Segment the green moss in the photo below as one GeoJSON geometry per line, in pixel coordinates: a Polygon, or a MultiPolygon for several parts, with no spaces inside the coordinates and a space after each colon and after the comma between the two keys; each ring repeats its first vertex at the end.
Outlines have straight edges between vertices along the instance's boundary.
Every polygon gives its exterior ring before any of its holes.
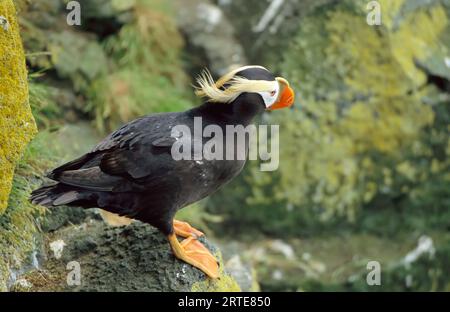
{"type": "Polygon", "coordinates": [[[60,77],[70,80],[76,92],[85,93],[89,86],[90,82],[106,74],[107,66],[107,59],[100,44],[82,33],[67,30],[57,33],[51,33],[47,39],[49,52],[51,53],[51,58],[52,64],[60,77]],[[79,61],[73,61],[77,59],[79,61]]]}
{"type": "MultiPolygon", "coordinates": [[[[308,69],[316,74],[330,73],[333,78],[325,88],[319,83],[320,79],[311,78],[308,71],[291,70],[294,60],[302,60],[304,48],[310,46],[310,38],[300,35],[289,53],[283,68],[293,84],[308,91],[303,99],[304,114],[298,114],[299,124],[289,125],[286,134],[299,137],[298,145],[283,144],[280,157],[295,159],[295,170],[290,166],[281,166],[284,189],[295,181],[297,188],[296,193],[287,194],[287,200],[294,204],[305,204],[324,208],[323,218],[329,218],[334,215],[344,215],[353,221],[360,207],[374,199],[377,194],[386,193],[383,189],[400,193],[405,179],[396,179],[411,173],[414,181],[417,177],[410,164],[402,164],[413,145],[418,146],[420,135],[425,128],[433,123],[434,113],[431,107],[423,103],[422,99],[428,90],[419,88],[425,84],[425,74],[414,66],[414,59],[425,59],[431,49],[440,44],[439,37],[448,22],[441,7],[437,6],[424,11],[413,12],[397,29],[390,29],[388,21],[380,30],[370,26],[359,16],[338,7],[320,18],[325,34],[320,41],[325,55],[321,66],[317,61],[308,69]],[[301,146],[300,154],[297,146],[301,146]]],[[[282,134],[281,140],[290,140],[282,134]]],[[[424,150],[421,156],[427,157],[424,150]]],[[[318,21],[312,20],[314,26],[318,21]]]]}
{"type": "Polygon", "coordinates": [[[37,206],[31,204],[28,199],[31,191],[36,188],[41,184],[39,177],[43,175],[45,169],[49,167],[52,163],[49,149],[45,144],[48,135],[44,132],[39,134],[29,145],[25,151],[23,157],[19,162],[17,166],[12,185],[12,190],[9,198],[7,211],[0,218],[0,290],[5,290],[7,281],[10,273],[10,269],[16,269],[29,260],[30,253],[35,249],[36,243],[36,235],[38,231],[37,219],[46,211],[41,207],[37,206]]]}
{"type": "Polygon", "coordinates": [[[175,218],[184,221],[194,225],[208,236],[211,234],[212,236],[212,231],[208,225],[212,223],[219,223],[224,220],[221,216],[212,214],[207,212],[205,206],[203,202],[198,202],[200,203],[195,203],[178,211],[175,218]]]}
{"type": "Polygon", "coordinates": [[[383,25],[376,27],[367,25],[365,6],[358,1],[348,0],[334,3],[313,12],[302,20],[297,34],[283,56],[281,75],[289,80],[297,94],[297,102],[293,111],[270,114],[269,123],[280,124],[280,166],[278,172],[261,173],[257,164],[251,163],[244,177],[231,192],[224,193],[214,202],[215,212],[231,215],[227,228],[232,230],[241,225],[235,219],[269,233],[286,234],[307,234],[305,223],[310,222],[317,231],[317,220],[333,222],[345,220],[355,222],[363,209],[381,210],[385,208],[400,211],[400,199],[405,210],[417,205],[419,196],[429,196],[429,201],[421,209],[428,210],[430,202],[444,202],[449,197],[442,192],[439,198],[434,197],[437,193],[425,195],[424,189],[429,185],[448,185],[449,177],[445,175],[450,165],[448,150],[448,99],[447,95],[434,85],[426,73],[430,69],[440,77],[445,77],[444,57],[449,49],[449,40],[443,40],[449,32],[449,19],[443,6],[436,2],[412,10],[403,8],[409,1],[380,1],[383,12],[383,25]],[[235,202],[246,202],[246,209],[233,208],[235,202]],[[427,70],[415,63],[428,64],[427,70]],[[429,59],[433,57],[438,66],[429,59]]]}
{"type": "Polygon", "coordinates": [[[220,275],[218,279],[208,279],[204,281],[194,283],[191,288],[191,291],[196,292],[240,292],[241,290],[237,283],[229,274],[224,271],[223,264],[222,254],[218,251],[214,255],[219,261],[222,265],[220,267],[220,275]]]}
{"type": "Polygon", "coordinates": [[[0,215],[6,208],[8,199],[12,184],[12,179],[15,165],[26,145],[36,132],[36,126],[30,108],[28,101],[28,96],[27,73],[25,63],[25,58],[19,32],[14,5],[11,0],[5,0],[0,3],[0,15],[6,20],[4,26],[0,28],[0,103],[1,107],[0,114],[0,174],[1,178],[0,183],[0,215]]]}
{"type": "Polygon", "coordinates": [[[365,263],[345,281],[340,281],[326,282],[309,279],[304,279],[297,287],[303,291],[335,291],[366,292],[370,291],[377,292],[387,291],[392,292],[404,292],[411,291],[432,292],[437,291],[448,292],[450,288],[449,278],[450,268],[448,264],[450,259],[450,251],[448,237],[446,237],[440,245],[436,244],[434,252],[425,252],[419,256],[416,260],[409,264],[405,264],[405,257],[387,264],[382,263],[381,280],[381,285],[375,286],[368,285],[366,280],[368,272],[365,263]]]}
{"type": "MultiPolygon", "coordinates": [[[[436,156],[429,144],[431,138],[426,136],[428,127],[436,127],[434,110],[424,99],[435,92],[427,83],[426,73],[415,65],[416,61],[425,60],[435,51],[446,50],[446,45],[440,38],[448,28],[448,19],[442,6],[434,5],[410,12],[394,27],[392,21],[398,19],[404,1],[382,1],[382,7],[388,10],[383,15],[383,25],[377,28],[370,26],[358,15],[338,5],[332,10],[304,21],[305,25],[322,24],[323,34],[307,35],[302,31],[287,54],[283,68],[293,85],[306,91],[302,98],[304,111],[297,114],[298,124],[289,124],[281,140],[291,140],[288,136],[297,137],[296,144],[282,144],[280,164],[286,164],[295,159],[291,166],[281,166],[282,190],[296,183],[297,191],[285,195],[286,200],[295,205],[304,205],[323,210],[322,217],[327,219],[335,215],[342,215],[353,221],[361,207],[376,205],[379,197],[392,198],[412,194],[411,190],[425,180],[432,179],[433,173],[430,166],[436,156]],[[310,46],[320,48],[324,51],[322,60],[316,59],[305,50],[310,46]],[[324,72],[332,78],[324,89],[320,77],[324,72]],[[305,63],[306,71],[295,69],[295,62],[305,63]]],[[[443,168],[448,166],[448,160],[436,161],[436,166],[443,168]]]]}
{"type": "Polygon", "coordinates": [[[156,1],[140,0],[133,3],[132,21],[124,25],[118,33],[107,38],[104,47],[105,52],[110,58],[110,68],[107,74],[93,81],[92,85],[88,92],[89,101],[87,110],[95,116],[97,128],[101,130],[112,130],[120,124],[142,115],[157,112],[184,110],[192,105],[189,99],[193,100],[193,92],[186,88],[188,80],[182,69],[181,58],[181,52],[183,41],[172,17],[173,13],[165,1],[156,1]]]}
{"type": "Polygon", "coordinates": [[[57,104],[54,100],[55,94],[57,94],[57,90],[54,88],[44,83],[38,82],[32,78],[29,82],[30,106],[31,106],[32,112],[37,124],[40,129],[47,129],[55,124],[57,120],[61,119],[62,113],[62,109],[57,104]]]}
{"type": "Polygon", "coordinates": [[[119,125],[140,116],[152,113],[169,111],[184,110],[190,106],[190,102],[185,99],[186,94],[173,86],[172,82],[167,77],[154,73],[150,72],[138,67],[127,67],[114,72],[109,75],[95,81],[89,91],[91,101],[88,103],[87,110],[95,116],[96,125],[98,129],[102,131],[107,130],[111,131],[119,125]]]}

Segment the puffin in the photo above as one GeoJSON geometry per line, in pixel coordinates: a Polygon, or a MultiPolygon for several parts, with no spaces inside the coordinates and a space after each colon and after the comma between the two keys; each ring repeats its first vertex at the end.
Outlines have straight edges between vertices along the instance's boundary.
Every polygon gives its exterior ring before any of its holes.
{"type": "MultiPolygon", "coordinates": [[[[87,153],[50,171],[46,176],[53,181],[50,185],[45,185],[33,191],[30,198],[31,203],[51,208],[61,205],[88,208],[98,208],[117,215],[140,221],[155,227],[166,236],[175,257],[197,268],[213,279],[219,278],[219,265],[216,259],[198,238],[205,234],[186,222],[174,219],[177,211],[210,195],[237,176],[242,170],[248,157],[219,159],[199,159],[195,157],[183,159],[173,157],[173,147],[180,138],[180,133],[173,130],[181,125],[194,131],[196,121],[200,116],[203,128],[213,125],[224,130],[228,126],[247,126],[253,124],[256,117],[264,112],[291,107],[294,102],[294,92],[286,79],[276,76],[262,66],[253,65],[235,68],[215,81],[206,69],[198,76],[195,94],[203,99],[202,104],[182,112],[157,113],[138,118],[125,124],[110,134],[87,153]]],[[[207,140],[203,137],[190,136],[190,140],[205,145],[207,140]]],[[[236,144],[245,144],[244,151],[248,151],[248,140],[236,144]]],[[[225,150],[226,140],[222,140],[225,150]]]]}

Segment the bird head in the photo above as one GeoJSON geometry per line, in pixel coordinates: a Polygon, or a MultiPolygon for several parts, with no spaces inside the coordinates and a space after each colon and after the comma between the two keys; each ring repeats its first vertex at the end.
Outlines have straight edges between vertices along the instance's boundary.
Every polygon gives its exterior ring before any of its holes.
{"type": "Polygon", "coordinates": [[[255,96],[267,110],[274,110],[292,106],[294,102],[295,95],[287,80],[281,77],[276,77],[264,67],[255,65],[240,67],[231,71],[220,78],[215,82],[208,71],[204,71],[197,79],[198,86],[196,92],[198,96],[206,98],[209,102],[230,103],[237,99],[241,94],[254,94],[255,96]]]}

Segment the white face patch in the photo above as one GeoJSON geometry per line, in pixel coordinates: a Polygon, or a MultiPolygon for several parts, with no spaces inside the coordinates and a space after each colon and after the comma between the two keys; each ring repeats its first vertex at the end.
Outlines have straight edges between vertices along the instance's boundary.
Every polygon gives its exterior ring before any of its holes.
{"type": "Polygon", "coordinates": [[[268,108],[274,104],[278,98],[280,90],[280,87],[278,81],[273,81],[273,90],[269,91],[260,92],[256,92],[261,95],[265,104],[266,108],[268,108]]]}

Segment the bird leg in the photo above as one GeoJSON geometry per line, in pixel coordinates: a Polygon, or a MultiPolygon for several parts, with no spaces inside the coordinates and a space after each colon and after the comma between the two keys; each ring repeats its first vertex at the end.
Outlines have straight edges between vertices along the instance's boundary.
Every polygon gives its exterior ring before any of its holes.
{"type": "Polygon", "coordinates": [[[185,239],[180,243],[177,238],[176,234],[173,233],[168,236],[168,239],[175,256],[179,259],[199,269],[205,273],[209,277],[214,279],[219,277],[219,267],[218,263],[216,259],[206,247],[194,237],[192,236],[185,239]]]}
{"type": "Polygon", "coordinates": [[[191,237],[197,238],[201,236],[204,236],[204,233],[192,227],[189,223],[181,221],[175,220],[173,220],[173,224],[174,230],[176,235],[186,238],[191,237]]]}

